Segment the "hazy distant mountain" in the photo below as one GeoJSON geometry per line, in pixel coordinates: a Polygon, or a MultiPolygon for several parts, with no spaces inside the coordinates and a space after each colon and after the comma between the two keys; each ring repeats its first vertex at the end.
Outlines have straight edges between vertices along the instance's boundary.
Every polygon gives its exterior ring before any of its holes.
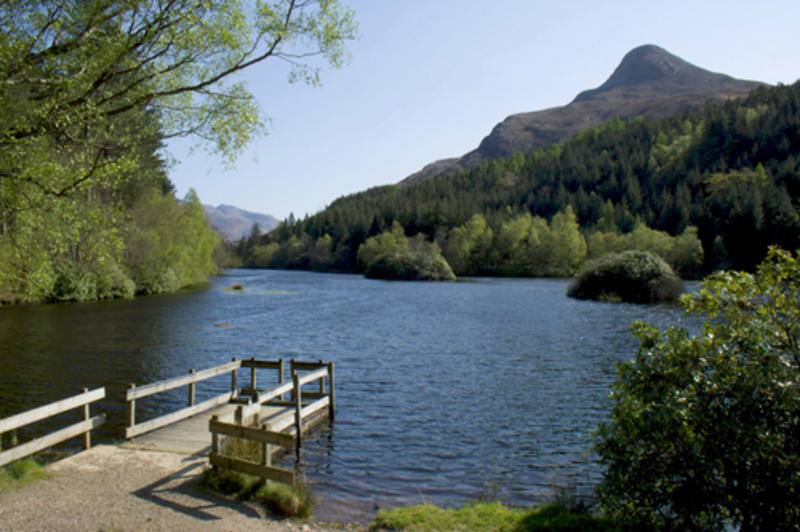
{"type": "Polygon", "coordinates": [[[739,80],[723,74],[714,73],[693,65],[655,45],[644,45],[627,53],[608,80],[600,87],[582,92],[569,104],[544,110],[512,115],[497,125],[476,149],[459,158],[445,159],[431,163],[418,172],[407,177],[402,183],[410,183],[443,174],[476,167],[483,161],[509,156],[518,151],[528,152],[567,140],[579,131],[601,125],[616,117],[626,120],[639,115],[656,118],[678,113],[706,102],[744,96],[763,83],[739,80]]]}
{"type": "Polygon", "coordinates": [[[212,227],[221,235],[229,240],[237,240],[244,236],[249,236],[254,223],[257,223],[262,233],[268,232],[275,228],[280,223],[274,216],[246,211],[230,205],[220,205],[216,207],[205,205],[204,206],[212,227]]]}

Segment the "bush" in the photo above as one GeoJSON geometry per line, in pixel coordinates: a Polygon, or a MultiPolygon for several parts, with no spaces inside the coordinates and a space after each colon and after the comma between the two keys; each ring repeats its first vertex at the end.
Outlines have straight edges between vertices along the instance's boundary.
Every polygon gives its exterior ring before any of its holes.
{"type": "Polygon", "coordinates": [[[567,292],[568,297],[608,301],[621,301],[637,303],[651,303],[676,301],[683,290],[683,284],[668,265],[661,258],[648,252],[634,251],[627,251],[619,254],[610,254],[586,264],[577,275],[567,292]]]}
{"type": "Polygon", "coordinates": [[[600,425],[596,450],[607,469],[598,491],[605,510],[634,529],[689,530],[724,530],[732,525],[742,530],[800,530],[800,345],[800,262],[790,254],[773,248],[754,275],[743,272],[723,272],[706,279],[699,294],[681,298],[686,311],[702,321],[702,332],[696,336],[681,328],[670,328],[662,332],[644,323],[635,324],[635,335],[643,341],[635,359],[620,367],[612,396],[614,405],[609,421],[600,425]]]}
{"type": "Polygon", "coordinates": [[[444,258],[439,254],[430,256],[422,253],[398,252],[379,256],[366,268],[365,277],[377,279],[398,280],[445,281],[455,280],[455,276],[444,258]]]}

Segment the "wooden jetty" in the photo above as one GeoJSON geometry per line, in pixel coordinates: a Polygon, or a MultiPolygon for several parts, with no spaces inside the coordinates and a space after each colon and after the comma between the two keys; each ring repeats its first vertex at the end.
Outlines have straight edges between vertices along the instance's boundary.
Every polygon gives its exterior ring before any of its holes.
{"type": "Polygon", "coordinates": [[[189,374],[138,387],[132,383],[126,394],[128,421],[125,438],[132,438],[121,446],[136,449],[174,452],[189,455],[208,454],[211,466],[234,470],[294,485],[297,481],[295,472],[272,466],[275,456],[300,448],[304,433],[326,419],[333,419],[335,406],[334,385],[334,367],[332,362],[303,362],[292,359],[288,363],[289,376],[288,380],[284,360],[269,361],[252,359],[238,360],[202,371],[190,370],[189,374]],[[154,419],[137,423],[136,414],[136,401],[145,397],[187,386],[187,407],[154,419]],[[195,383],[227,373],[231,375],[231,390],[199,403],[195,403],[195,383]],[[225,443],[226,438],[236,438],[258,443],[260,448],[260,460],[253,462],[228,454],[225,443]],[[258,388],[257,370],[277,370],[277,385],[270,388],[258,388]],[[250,379],[247,387],[238,388],[238,371],[242,369],[249,369],[250,379]],[[316,382],[318,387],[309,392],[308,387],[316,382]]]}
{"type": "MultiPolygon", "coordinates": [[[[288,376],[284,360],[271,361],[252,359],[239,360],[201,371],[192,370],[185,375],[141,386],[131,384],[126,393],[127,415],[126,442],[119,446],[134,449],[169,452],[191,455],[207,455],[212,467],[230,469],[290,484],[298,482],[295,472],[273,466],[272,461],[279,454],[300,448],[304,434],[314,426],[327,419],[333,420],[335,407],[333,363],[288,360],[288,376]],[[181,387],[187,387],[187,406],[145,422],[136,419],[136,401],[181,387]],[[195,401],[196,383],[230,373],[230,390],[199,403],[195,401]],[[255,442],[260,450],[258,461],[250,461],[230,453],[229,438],[255,442]],[[277,384],[268,388],[258,387],[257,370],[277,371],[277,384]],[[249,368],[249,386],[238,388],[238,372],[249,368]]],[[[90,418],[88,404],[105,396],[105,389],[99,389],[0,420],[0,433],[59,413],[72,408],[83,407],[85,421],[30,443],[0,453],[0,464],[29,455],[75,435],[85,434],[85,447],[90,447],[89,431],[106,421],[102,416],[90,418]]]]}

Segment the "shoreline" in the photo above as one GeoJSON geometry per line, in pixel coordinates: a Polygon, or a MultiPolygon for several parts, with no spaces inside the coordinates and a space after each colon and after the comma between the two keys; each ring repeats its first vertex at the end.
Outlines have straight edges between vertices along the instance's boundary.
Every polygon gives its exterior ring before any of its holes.
{"type": "Polygon", "coordinates": [[[197,478],[208,462],[206,457],[180,455],[175,453],[126,449],[113,445],[101,444],[45,466],[51,477],[0,494],[0,519],[6,530],[21,531],[67,531],[104,530],[127,531],[193,530],[202,531],[258,530],[269,532],[307,531],[317,532],[366,530],[366,526],[356,523],[331,524],[313,521],[295,521],[272,518],[258,505],[234,500],[200,491],[197,485],[197,478]]]}

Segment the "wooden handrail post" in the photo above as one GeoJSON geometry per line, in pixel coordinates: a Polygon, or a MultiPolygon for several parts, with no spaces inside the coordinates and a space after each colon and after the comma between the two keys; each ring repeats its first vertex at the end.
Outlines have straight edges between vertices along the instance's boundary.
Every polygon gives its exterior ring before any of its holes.
{"type": "MultiPolygon", "coordinates": [[[[195,403],[195,382],[191,382],[189,385],[188,400],[188,406],[193,406],[195,403]]],[[[189,370],[190,375],[191,374],[195,374],[195,369],[193,368],[189,370]]]]}
{"type": "MultiPolygon", "coordinates": [[[[325,390],[325,378],[324,376],[319,379],[319,392],[320,394],[324,394],[325,390]]],[[[321,358],[319,361],[320,367],[324,367],[325,365],[324,361],[321,358]]]]}
{"type": "Polygon", "coordinates": [[[294,385],[293,390],[295,405],[296,444],[298,453],[302,442],[302,431],[303,427],[302,412],[302,398],[301,389],[299,381],[300,378],[298,374],[294,373],[292,377],[294,385]]]}
{"type": "MultiPolygon", "coordinates": [[[[278,371],[278,381],[279,385],[284,383],[284,360],[282,357],[278,359],[279,366],[278,371]]],[[[284,393],[280,394],[280,400],[283,401],[284,399],[284,393]]]]}
{"type": "Polygon", "coordinates": [[[243,423],[243,405],[238,405],[235,411],[234,418],[234,422],[238,425],[242,425],[243,423]]]}
{"type": "MultiPolygon", "coordinates": [[[[84,446],[86,450],[91,449],[91,437],[90,430],[87,430],[84,434],[84,446]]],[[[83,406],[84,416],[84,420],[87,421],[90,419],[90,415],[89,402],[83,406]]],[[[83,393],[88,393],[89,389],[84,387],[82,390],[83,393]]]]}
{"type": "MultiPolygon", "coordinates": [[[[231,373],[231,388],[232,398],[236,398],[238,396],[236,387],[237,385],[237,370],[238,369],[234,368],[231,373]]],[[[233,357],[231,361],[236,362],[237,358],[233,357]]]]}
{"type": "Polygon", "coordinates": [[[328,380],[329,410],[329,418],[332,422],[334,420],[335,404],[334,381],[334,362],[330,361],[328,364],[328,380]]]}
{"type": "MultiPolygon", "coordinates": [[[[293,380],[293,382],[296,375],[295,363],[295,359],[291,357],[290,362],[290,375],[293,380]]],[[[295,383],[295,388],[292,389],[291,396],[291,400],[295,402],[296,394],[296,385],[295,383]]]]}
{"type": "MultiPolygon", "coordinates": [[[[211,454],[216,456],[219,452],[219,438],[218,433],[214,430],[212,430],[211,454]]],[[[213,415],[211,419],[212,419],[212,423],[218,421],[219,417],[218,415],[213,415]]],[[[212,469],[215,471],[218,470],[216,466],[212,465],[212,469]]]]}
{"type": "MultiPolygon", "coordinates": [[[[267,443],[262,443],[261,446],[261,464],[267,466],[272,466],[272,461],[271,456],[272,452],[271,445],[267,443]]],[[[268,432],[271,428],[269,423],[264,423],[261,427],[263,431],[268,432]]]]}
{"type": "MultiPolygon", "coordinates": [[[[250,377],[250,386],[251,394],[255,395],[257,387],[256,380],[256,370],[255,366],[251,366],[250,377]]],[[[255,357],[251,357],[251,361],[255,362],[255,357]]]]}
{"type": "MultiPolygon", "coordinates": [[[[135,399],[131,399],[128,403],[128,413],[127,411],[128,425],[129,427],[133,427],[135,424],[135,399]]],[[[135,389],[136,387],[135,383],[130,383],[129,388],[131,390],[135,389]]]]}

